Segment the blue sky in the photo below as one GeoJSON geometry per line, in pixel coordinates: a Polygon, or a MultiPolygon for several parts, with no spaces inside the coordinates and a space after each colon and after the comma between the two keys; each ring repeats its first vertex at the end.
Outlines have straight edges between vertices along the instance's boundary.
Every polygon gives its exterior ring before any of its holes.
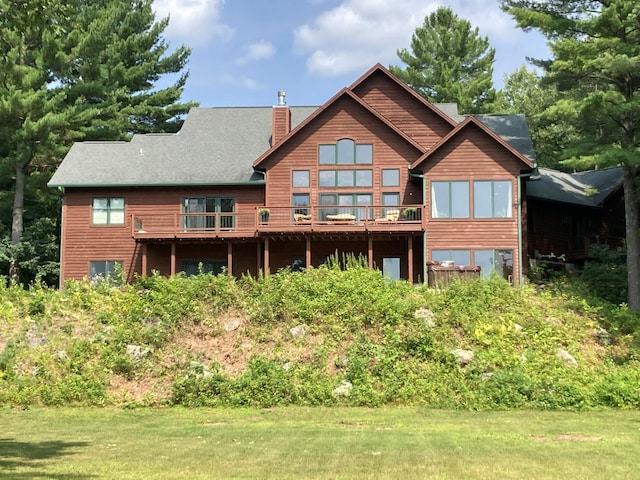
{"type": "Polygon", "coordinates": [[[408,47],[414,29],[423,23],[425,16],[440,6],[448,6],[460,17],[468,20],[480,29],[480,34],[488,37],[496,52],[494,71],[494,85],[499,89],[505,75],[526,63],[526,57],[545,58],[549,55],[545,39],[535,32],[526,33],[515,27],[515,22],[498,8],[498,0],[451,0],[439,2],[428,0],[154,0],[154,7],[159,16],[170,16],[170,23],[164,35],[173,48],[184,43],[193,50],[188,67],[190,73],[183,99],[197,101],[204,107],[227,106],[267,106],[276,104],[278,90],[286,90],[288,105],[321,105],[343,87],[348,86],[375,63],[400,65],[395,50],[408,47]]]}

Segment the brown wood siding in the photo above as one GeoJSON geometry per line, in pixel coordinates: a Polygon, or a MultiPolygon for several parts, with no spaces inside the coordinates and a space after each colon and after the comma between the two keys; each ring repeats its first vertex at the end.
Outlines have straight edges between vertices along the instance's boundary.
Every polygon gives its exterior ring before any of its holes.
{"type": "Polygon", "coordinates": [[[381,73],[367,79],[354,89],[355,93],[378,112],[384,116],[417,142],[425,147],[431,147],[452,130],[452,126],[441,117],[421,103],[410,93],[381,73]]]}
{"type": "MultiPolygon", "coordinates": [[[[65,193],[65,206],[62,231],[63,232],[62,245],[61,282],[72,278],[81,279],[89,276],[89,265],[91,260],[118,260],[123,262],[126,277],[130,280],[135,272],[141,272],[141,249],[132,237],[131,215],[148,215],[177,214],[181,213],[182,199],[186,196],[227,196],[235,198],[236,212],[255,212],[256,207],[264,204],[264,191],[262,186],[224,187],[169,187],[82,189],[67,189],[65,193]],[[94,197],[125,197],[125,224],[121,226],[95,226],[91,224],[92,201],[94,197]]],[[[152,257],[149,257],[148,269],[153,269],[157,263],[162,271],[167,267],[167,260],[152,257]]]]}
{"type": "Polygon", "coordinates": [[[334,193],[346,192],[361,193],[373,193],[373,204],[382,204],[381,176],[383,168],[399,168],[401,177],[399,187],[384,188],[384,192],[399,192],[402,203],[421,204],[422,192],[420,185],[409,181],[408,165],[422,153],[403,139],[351,99],[344,99],[331,106],[296,136],[284,145],[265,162],[267,187],[266,192],[266,204],[276,206],[291,206],[293,193],[310,193],[310,203],[314,205],[319,203],[319,192],[334,193]],[[323,144],[334,144],[342,138],[352,139],[358,144],[373,144],[373,165],[318,165],[318,145],[323,144]],[[318,188],[318,170],[320,169],[373,169],[373,187],[335,188],[318,188]],[[292,188],[292,170],[310,170],[310,188],[292,188]]]}
{"type": "Polygon", "coordinates": [[[474,250],[497,249],[514,250],[514,278],[516,282],[519,276],[518,261],[519,257],[517,187],[518,177],[522,165],[521,161],[475,126],[471,125],[453,138],[430,158],[426,163],[424,172],[427,178],[427,198],[428,212],[426,225],[427,237],[427,259],[431,259],[432,250],[458,249],[471,250],[471,261],[474,262],[474,250]],[[470,211],[471,219],[431,219],[430,201],[431,181],[464,180],[469,181],[470,211]],[[474,180],[510,180],[512,184],[512,218],[473,219],[473,184],[474,180]]]}

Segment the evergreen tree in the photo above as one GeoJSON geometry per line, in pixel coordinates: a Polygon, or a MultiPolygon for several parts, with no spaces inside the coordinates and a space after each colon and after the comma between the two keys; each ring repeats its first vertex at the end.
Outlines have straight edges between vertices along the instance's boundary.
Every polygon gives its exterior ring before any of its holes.
{"type": "MultiPolygon", "coordinates": [[[[137,132],[176,131],[190,105],[178,103],[187,76],[181,73],[191,52],[184,46],[167,55],[168,46],[161,36],[169,20],[155,21],[151,0],[6,0],[0,0],[0,173],[12,179],[11,226],[10,233],[0,246],[0,262],[3,258],[9,265],[9,276],[14,281],[25,280],[18,271],[22,252],[34,252],[33,247],[22,245],[25,228],[24,218],[57,217],[57,212],[40,210],[38,215],[25,214],[25,198],[34,199],[32,206],[36,210],[42,199],[51,194],[26,191],[30,186],[42,188],[58,163],[74,141],[88,139],[119,139],[137,132]],[[156,89],[156,83],[166,74],[179,74],[174,84],[162,89],[156,89]],[[39,178],[34,182],[28,181],[37,173],[39,178]]],[[[1,198],[0,207],[7,204],[7,198],[1,198]]]]}
{"type": "Polygon", "coordinates": [[[579,93],[560,100],[555,107],[558,112],[576,113],[580,139],[567,152],[566,163],[576,167],[587,168],[617,165],[624,167],[623,182],[625,205],[628,282],[628,305],[631,310],[640,311],[640,237],[636,183],[636,177],[640,163],[640,65],[640,4],[635,0],[550,0],[544,3],[525,0],[502,0],[502,8],[511,14],[523,29],[536,28],[548,37],[553,58],[549,66],[549,78],[563,91],[579,89],[579,93]]]}
{"type": "Polygon", "coordinates": [[[397,51],[397,55],[407,67],[389,66],[393,73],[417,92],[431,102],[441,103],[456,102],[461,113],[481,113],[487,111],[487,106],[493,102],[495,95],[492,79],[495,50],[491,48],[487,37],[480,37],[478,28],[472,28],[470,22],[459,18],[450,8],[441,7],[424,18],[424,24],[416,29],[411,41],[411,51],[404,49],[397,51]]]}

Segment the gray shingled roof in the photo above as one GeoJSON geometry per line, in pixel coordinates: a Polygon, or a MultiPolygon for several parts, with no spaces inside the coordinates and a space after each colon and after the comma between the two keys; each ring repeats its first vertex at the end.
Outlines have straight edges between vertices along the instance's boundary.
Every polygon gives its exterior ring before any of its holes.
{"type": "Polygon", "coordinates": [[[536,165],[536,159],[534,147],[531,140],[525,116],[522,114],[486,114],[473,116],[496,133],[506,142],[525,156],[536,165]]]}
{"type": "MultiPolygon", "coordinates": [[[[271,147],[272,107],[239,107],[235,108],[195,108],[191,109],[180,132],[176,134],[144,135],[135,135],[130,142],[79,142],[75,143],[49,182],[50,187],[186,185],[240,184],[250,182],[262,182],[265,178],[253,170],[252,162],[271,147]]],[[[316,107],[291,107],[292,129],[318,108],[316,107]]]]}
{"type": "Polygon", "coordinates": [[[571,173],[566,173],[544,168],[539,168],[540,180],[527,182],[527,197],[592,207],[597,207],[616,190],[621,186],[623,173],[622,166],[610,168],[571,173]]]}

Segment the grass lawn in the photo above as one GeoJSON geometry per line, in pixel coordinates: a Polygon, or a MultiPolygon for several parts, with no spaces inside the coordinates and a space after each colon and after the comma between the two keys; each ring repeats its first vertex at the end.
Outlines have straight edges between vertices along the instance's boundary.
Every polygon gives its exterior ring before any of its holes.
{"type": "Polygon", "coordinates": [[[190,479],[233,478],[256,479],[461,479],[630,479],[639,476],[640,411],[559,412],[516,411],[504,412],[469,412],[429,410],[414,408],[282,408],[265,410],[185,409],[138,409],[130,410],[75,408],[26,410],[0,409],[0,479],[190,479]]]}

